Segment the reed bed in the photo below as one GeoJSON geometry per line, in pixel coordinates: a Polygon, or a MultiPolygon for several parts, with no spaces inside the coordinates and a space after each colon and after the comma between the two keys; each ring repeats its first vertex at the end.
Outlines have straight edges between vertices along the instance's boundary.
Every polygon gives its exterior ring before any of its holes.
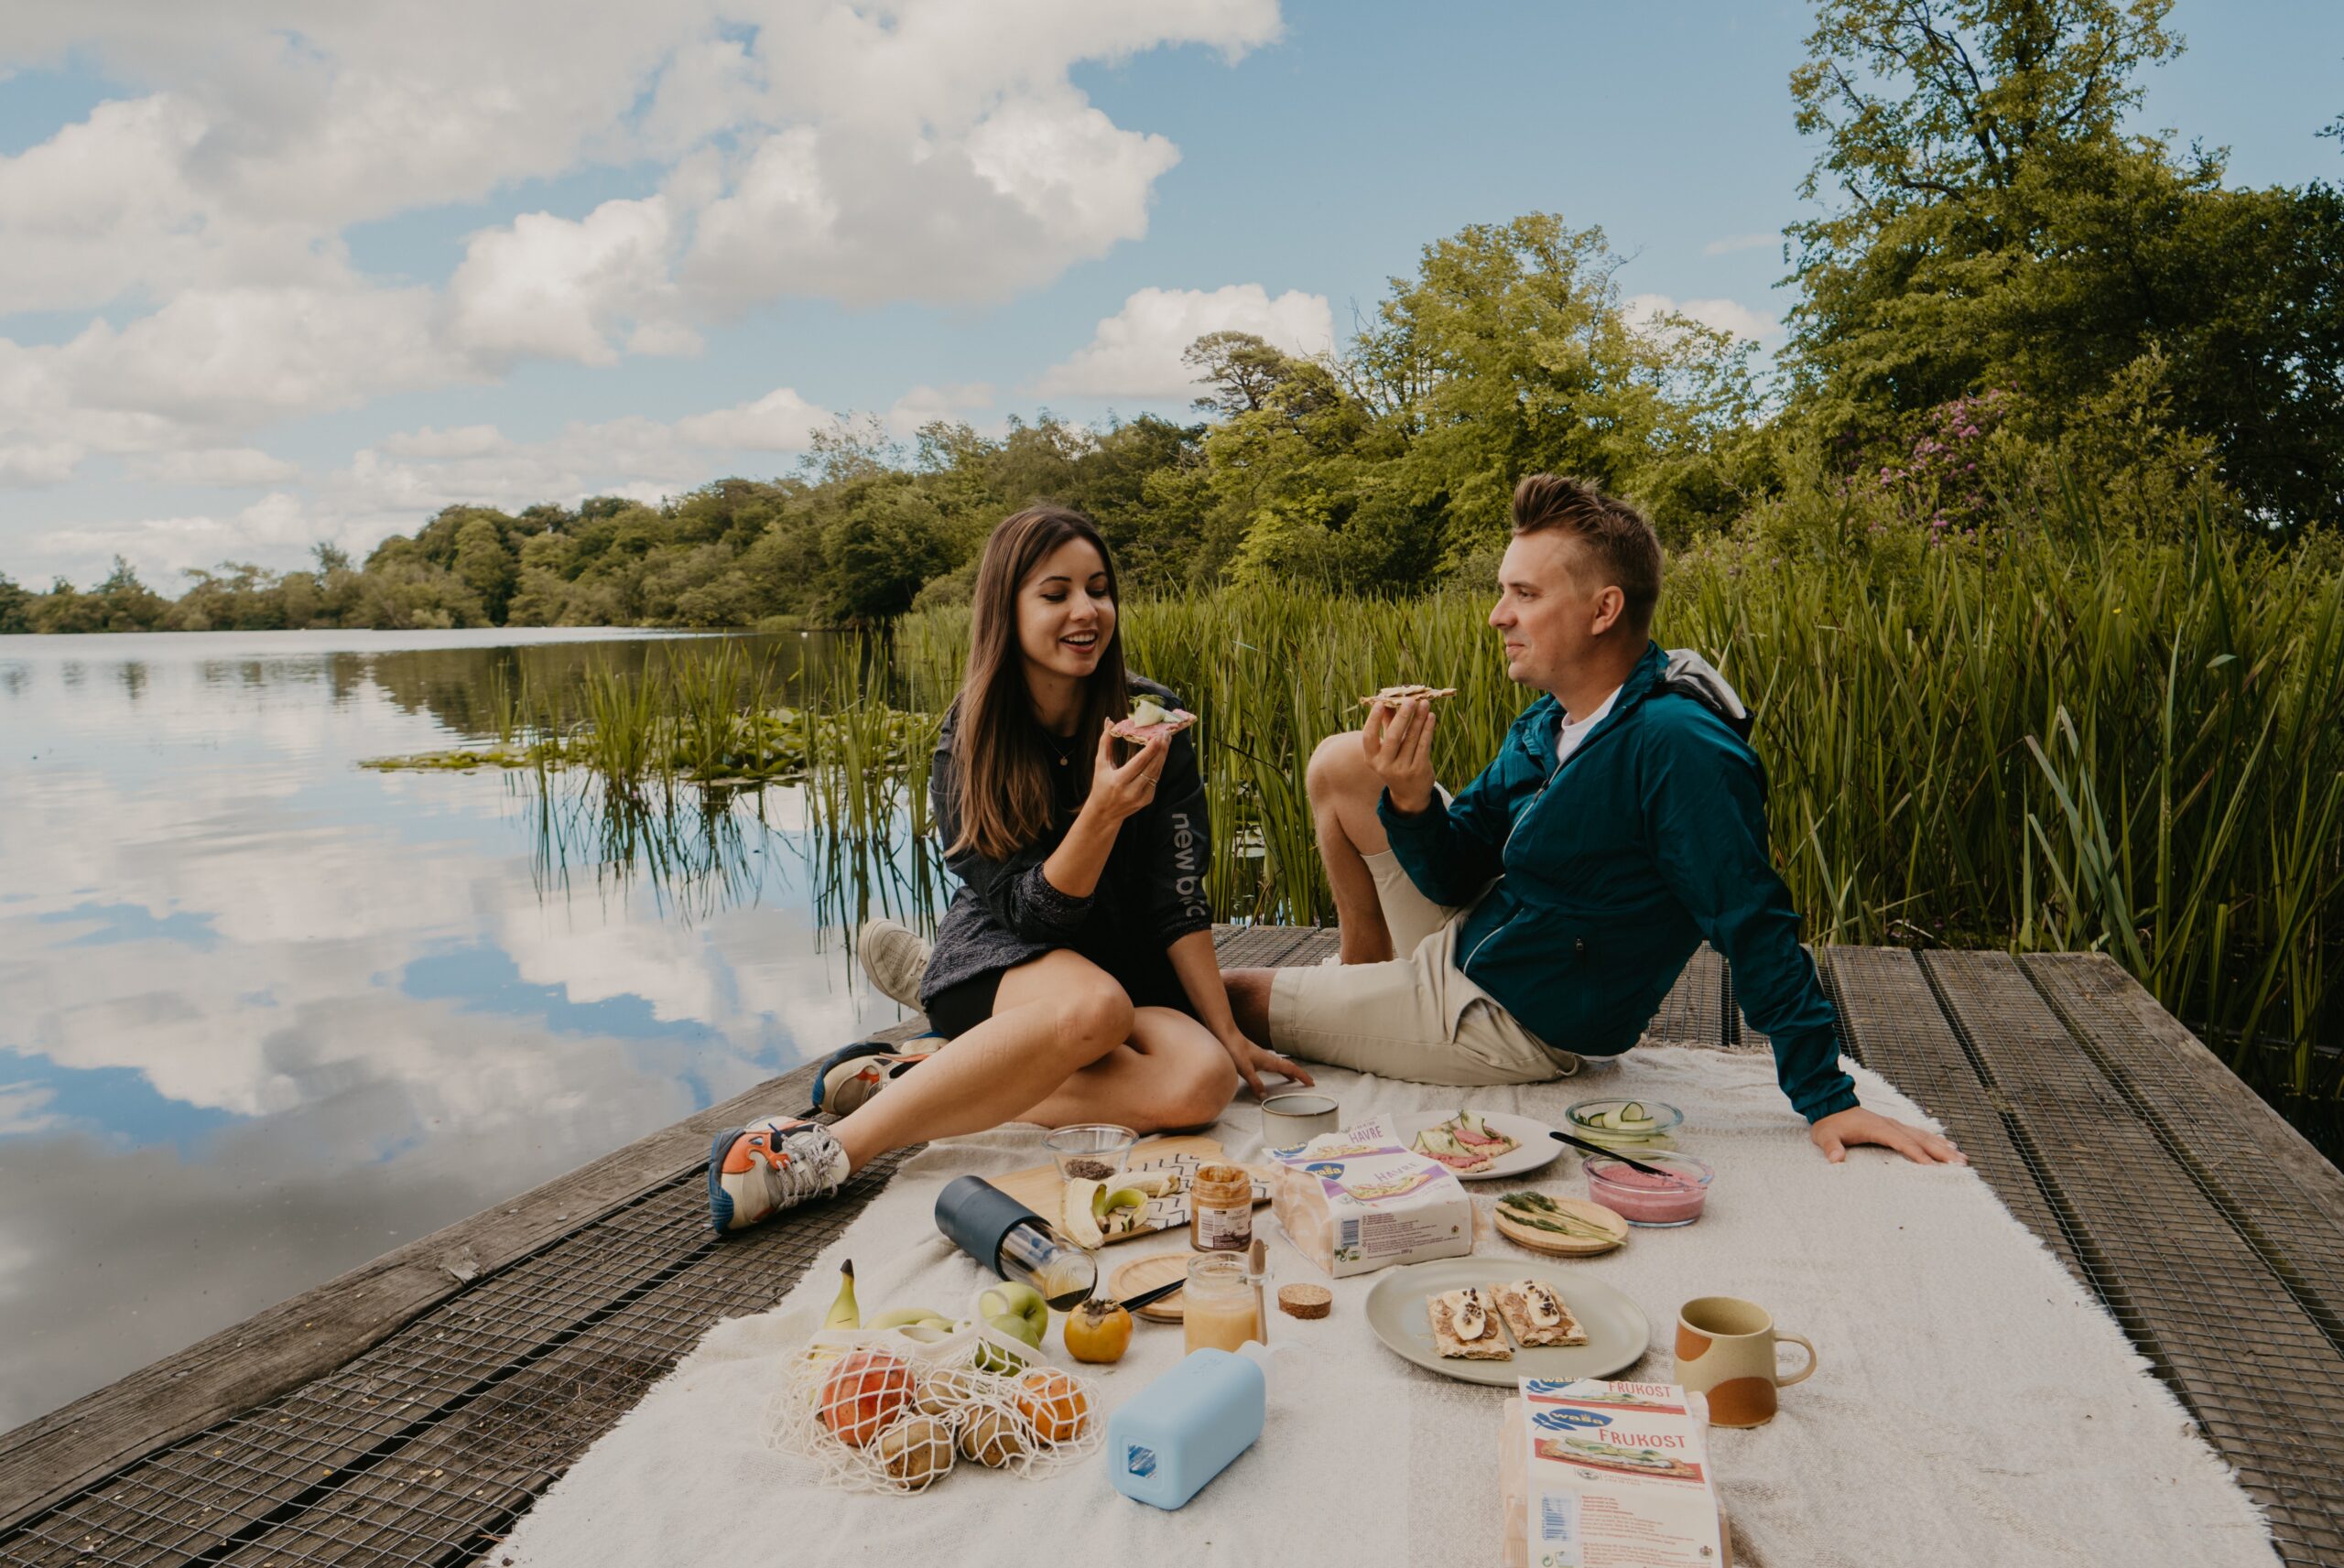
{"type": "MultiPolygon", "coordinates": [[[[2344,1076],[2332,1046],[2344,1037],[2344,573],[2310,552],[2274,553],[2203,533],[2187,542],[2000,540],[1900,552],[1727,542],[1672,562],[1655,637],[1701,651],[1732,680],[1756,715],[1777,862],[1818,942],[2108,952],[2287,1113],[2336,1143],[2344,1076]]],[[[911,616],[889,643],[785,678],[722,643],[693,645],[640,676],[591,674],[571,713],[525,692],[497,699],[500,751],[535,767],[545,790],[559,771],[584,766],[630,815],[693,783],[702,813],[750,784],[779,779],[802,791],[808,857],[827,908],[848,928],[875,911],[929,920],[949,892],[928,816],[929,752],[968,643],[965,610],[911,616]]],[[[1123,622],[1131,666],[1169,685],[1195,710],[1215,834],[1209,887],[1221,918],[1310,924],[1332,914],[1306,797],[1306,763],[1322,737],[1357,726],[1362,695],[1406,678],[1456,686],[1435,741],[1439,776],[1460,784],[1491,757],[1528,695],[1507,679],[1481,593],[1367,601],[1302,588],[1128,603],[1123,622]]]]}
{"type": "MultiPolygon", "coordinates": [[[[2344,1026],[2344,575],[2311,553],[2277,553],[2203,535],[2186,542],[1963,541],[1896,556],[1727,543],[1672,563],[1655,637],[1701,651],[1733,681],[1758,719],[1755,744],[1768,771],[1774,857],[1818,942],[2108,952],[2282,1106],[2336,1113],[2344,1026]]],[[[1314,923],[1332,913],[1304,792],[1307,759],[1322,736],[1357,725],[1360,697],[1397,679],[1454,684],[1435,742],[1440,777],[1460,784],[1492,756],[1527,695],[1505,677],[1484,595],[1449,592],[1394,602],[1286,589],[1129,604],[1123,622],[1132,666],[1168,685],[1196,709],[1216,836],[1210,887],[1222,918],[1314,923]]],[[[965,611],[912,618],[898,633],[902,699],[932,703],[950,692],[966,641],[965,611]]]]}

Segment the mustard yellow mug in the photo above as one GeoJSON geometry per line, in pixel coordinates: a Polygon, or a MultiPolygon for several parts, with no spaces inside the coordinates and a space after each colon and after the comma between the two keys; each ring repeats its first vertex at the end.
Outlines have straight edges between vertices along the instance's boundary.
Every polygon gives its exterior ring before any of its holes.
{"type": "Polygon", "coordinates": [[[1724,1295],[1690,1300],[1681,1308],[1676,1333],[1676,1380],[1686,1389],[1706,1393],[1712,1424],[1729,1427],[1756,1427],[1772,1420],[1778,1411],[1777,1390],[1805,1380],[1818,1365],[1815,1346],[1801,1336],[1778,1332],[1770,1314],[1753,1303],[1724,1295]],[[1778,1370],[1776,1341],[1793,1342],[1807,1350],[1807,1365],[1791,1377],[1783,1377],[1778,1370]]]}

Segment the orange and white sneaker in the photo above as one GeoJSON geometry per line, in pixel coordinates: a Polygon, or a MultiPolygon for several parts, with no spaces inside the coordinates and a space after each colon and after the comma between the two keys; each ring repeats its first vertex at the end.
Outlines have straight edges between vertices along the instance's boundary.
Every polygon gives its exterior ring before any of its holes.
{"type": "Polygon", "coordinates": [[[834,1135],[821,1124],[790,1118],[770,1118],[749,1126],[718,1133],[711,1146],[707,1175],[711,1226],[720,1236],[751,1226],[811,1197],[834,1193],[849,1174],[849,1161],[834,1135]]]}
{"type": "Polygon", "coordinates": [[[860,1108],[897,1077],[934,1054],[934,1051],[899,1051],[886,1043],[867,1040],[856,1042],[831,1053],[818,1065],[812,1094],[814,1110],[844,1116],[860,1108]]]}

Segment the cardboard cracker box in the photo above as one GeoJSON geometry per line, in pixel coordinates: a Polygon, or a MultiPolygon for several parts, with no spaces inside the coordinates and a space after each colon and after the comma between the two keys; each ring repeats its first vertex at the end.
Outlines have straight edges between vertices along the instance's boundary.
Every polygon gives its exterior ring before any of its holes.
{"type": "Polygon", "coordinates": [[[1273,1214],[1296,1248],[1336,1278],[1428,1260],[1470,1254],[1473,1243],[1472,1203],[1453,1171],[1408,1149],[1389,1118],[1380,1116],[1349,1129],[1321,1135],[1298,1147],[1268,1151],[1275,1173],[1271,1185],[1273,1214]]]}
{"type": "Polygon", "coordinates": [[[1706,1452],[1707,1411],[1703,1397],[1673,1385],[1584,1379],[1570,1381],[1523,1379],[1519,1398],[1506,1402],[1501,1448],[1501,1495],[1504,1521],[1502,1561],[1510,1568],[1731,1568],[1730,1537],[1706,1452]]]}

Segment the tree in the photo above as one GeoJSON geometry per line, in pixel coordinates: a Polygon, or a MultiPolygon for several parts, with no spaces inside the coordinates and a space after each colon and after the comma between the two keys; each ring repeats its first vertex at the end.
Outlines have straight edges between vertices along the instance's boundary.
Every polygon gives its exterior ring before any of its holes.
{"type": "Polygon", "coordinates": [[[823,600],[825,609],[839,621],[851,624],[884,624],[906,612],[923,583],[950,567],[941,518],[935,505],[902,475],[886,475],[875,481],[823,534],[823,600]]]}
{"type": "Polygon", "coordinates": [[[32,610],[37,597],[5,573],[0,571],[0,635],[27,633],[36,630],[32,610]]]}
{"type": "Polygon", "coordinates": [[[2336,339],[2344,327],[2334,278],[2344,244],[2330,192],[2225,189],[2219,156],[2123,132],[2122,119],[2141,100],[2140,74],[2183,47],[2165,25],[2170,0],[1822,0],[1807,61],[1791,77],[1799,128],[1824,143],[1800,190],[1832,208],[1789,229],[1804,297],[1791,313],[1792,422],[1831,443],[1846,469],[1864,468],[1915,438],[1934,409],[1987,390],[2013,395],[2013,428],[2034,441],[2056,445],[2078,413],[2156,366],[2180,430],[2214,439],[2225,479],[2269,522],[2335,516],[2344,488],[2344,401],[2335,396],[2336,339]]]}
{"type": "Polygon", "coordinates": [[[486,515],[473,514],[463,521],[457,535],[452,568],[455,576],[478,596],[492,624],[502,624],[517,579],[517,563],[495,522],[486,515]]]}

